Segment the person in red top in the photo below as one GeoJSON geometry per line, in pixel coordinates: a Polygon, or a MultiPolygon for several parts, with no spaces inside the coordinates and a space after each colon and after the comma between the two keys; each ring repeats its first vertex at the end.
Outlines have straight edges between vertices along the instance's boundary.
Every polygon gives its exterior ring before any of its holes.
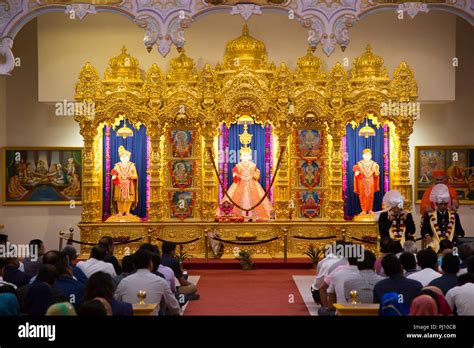
{"type": "Polygon", "coordinates": [[[424,193],[421,201],[420,208],[420,213],[422,217],[428,212],[429,213],[435,210],[435,204],[430,201],[430,197],[433,187],[437,184],[444,184],[448,187],[451,200],[451,204],[449,208],[455,211],[459,208],[459,201],[457,197],[457,194],[454,188],[447,184],[447,176],[445,170],[436,170],[432,172],[435,181],[432,186],[429,187],[424,193]]]}

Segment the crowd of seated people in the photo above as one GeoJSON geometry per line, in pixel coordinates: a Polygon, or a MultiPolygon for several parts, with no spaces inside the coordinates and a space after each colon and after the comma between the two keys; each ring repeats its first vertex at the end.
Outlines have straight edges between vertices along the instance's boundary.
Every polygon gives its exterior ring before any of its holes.
{"type": "Polygon", "coordinates": [[[124,257],[121,263],[114,255],[114,242],[111,237],[105,236],[91,249],[89,259],[78,262],[77,250],[69,244],[62,251],[50,250],[45,252],[43,242],[36,239],[31,241],[30,245],[36,245],[38,252],[36,258],[0,258],[0,316],[7,315],[53,316],[59,315],[100,316],[133,316],[133,304],[139,303],[138,292],[146,291],[145,303],[158,305],[152,315],[180,315],[182,306],[188,301],[199,299],[196,286],[188,281],[183,274],[180,264],[172,255],[176,245],[172,243],[166,243],[162,246],[163,258],[158,247],[149,243],[141,245],[135,253],[124,257]]]}
{"type": "MultiPolygon", "coordinates": [[[[415,241],[407,240],[403,245],[387,237],[380,240],[381,255],[378,259],[372,252],[365,249],[362,257],[358,258],[353,255],[336,255],[329,253],[318,263],[316,277],[311,289],[315,301],[319,306],[318,315],[327,316],[336,314],[335,303],[346,304],[352,302],[351,292],[357,294],[359,303],[368,304],[372,303],[379,304],[379,315],[474,315],[474,243],[467,243],[460,246],[458,251],[451,243],[443,243],[437,253],[430,248],[417,251],[415,241]]],[[[338,240],[335,245],[351,245],[338,240]]]]}

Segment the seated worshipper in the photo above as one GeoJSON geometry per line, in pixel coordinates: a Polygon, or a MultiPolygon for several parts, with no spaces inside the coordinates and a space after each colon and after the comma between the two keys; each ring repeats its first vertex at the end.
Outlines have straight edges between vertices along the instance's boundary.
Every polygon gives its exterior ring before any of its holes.
{"type": "Polygon", "coordinates": [[[404,198],[398,190],[391,190],[384,195],[383,202],[386,209],[388,210],[381,213],[378,220],[379,231],[381,238],[385,237],[389,237],[394,240],[398,241],[403,245],[406,240],[413,240],[415,235],[416,229],[411,213],[403,210],[404,198]]]}
{"type": "Polygon", "coordinates": [[[130,275],[121,281],[116,290],[114,296],[116,300],[131,303],[138,303],[137,293],[143,289],[147,293],[145,300],[146,303],[157,304],[161,307],[166,307],[166,312],[170,315],[179,315],[180,309],[179,304],[171,290],[167,281],[151,272],[153,267],[152,254],[146,250],[139,250],[134,254],[135,266],[137,270],[134,274],[130,275]]]}
{"type": "Polygon", "coordinates": [[[440,241],[439,246],[437,262],[438,264],[438,269],[441,269],[442,260],[445,255],[453,253],[454,247],[453,243],[449,240],[447,239],[443,239],[445,240],[440,241]]]}
{"type": "Polygon", "coordinates": [[[325,279],[325,285],[327,285],[327,291],[326,289],[328,306],[326,307],[321,307],[318,311],[318,315],[322,316],[329,315],[335,315],[335,309],[333,305],[336,303],[347,303],[344,293],[344,283],[347,278],[358,273],[357,262],[357,258],[349,254],[348,261],[348,265],[344,266],[340,266],[333,270],[325,279]]]}
{"type": "Polygon", "coordinates": [[[118,285],[122,279],[134,273],[135,271],[135,267],[134,262],[133,255],[128,255],[123,257],[122,262],[122,273],[116,277],[115,278],[115,283],[118,285]]]}
{"type": "Polygon", "coordinates": [[[364,256],[362,260],[358,260],[357,263],[358,273],[347,277],[343,284],[345,297],[348,303],[351,299],[350,292],[354,290],[358,291],[358,298],[360,303],[373,303],[373,291],[375,284],[384,278],[376,274],[374,270],[374,266],[376,258],[374,253],[368,250],[364,250],[364,256]]]}
{"type": "Polygon", "coordinates": [[[30,252],[35,252],[34,257],[28,257],[23,260],[24,268],[26,274],[32,277],[36,275],[39,269],[43,265],[42,258],[43,254],[44,256],[45,250],[44,243],[39,239],[35,239],[30,241],[29,245],[30,247],[30,252]]]}
{"type": "Polygon", "coordinates": [[[379,316],[407,316],[409,312],[409,308],[405,304],[400,302],[400,298],[404,298],[396,292],[388,292],[384,294],[380,300],[379,316]]]}
{"type": "Polygon", "coordinates": [[[444,296],[453,287],[457,286],[458,280],[457,274],[459,271],[460,259],[452,254],[446,254],[443,258],[441,267],[443,274],[442,276],[435,279],[430,282],[428,286],[434,286],[440,289],[444,296]]]}
{"type": "Polygon", "coordinates": [[[0,258],[0,287],[5,286],[11,286],[15,289],[18,287],[14,284],[8,282],[3,279],[6,263],[6,259],[2,258],[0,258]]]}
{"type": "Polygon", "coordinates": [[[436,300],[437,304],[438,311],[438,315],[445,316],[449,316],[453,315],[453,313],[447,301],[446,300],[445,296],[440,288],[433,286],[428,286],[423,288],[419,295],[426,294],[427,294],[431,296],[436,300]]]}
{"type": "Polygon", "coordinates": [[[78,310],[83,301],[85,285],[74,278],[72,270],[69,265],[69,259],[67,255],[63,253],[60,253],[60,258],[56,265],[57,274],[57,278],[54,284],[54,288],[59,289],[73,306],[77,310],[78,310]]]}
{"type": "MultiPolygon", "coordinates": [[[[56,264],[59,260],[59,251],[55,250],[50,250],[43,255],[42,260],[43,266],[46,265],[51,265],[55,267],[56,264]]],[[[34,283],[36,281],[37,275],[36,275],[32,277],[29,283],[30,285],[34,283]]],[[[56,277],[56,275],[53,276],[56,277]]]]}
{"type": "Polygon", "coordinates": [[[162,261],[158,247],[148,243],[140,245],[139,250],[147,250],[153,254],[153,267],[152,272],[167,280],[170,286],[170,288],[173,293],[176,293],[175,276],[173,270],[169,267],[162,265],[162,261]]]}
{"type": "Polygon", "coordinates": [[[26,313],[30,316],[45,316],[46,312],[50,305],[54,303],[53,299],[53,295],[50,287],[45,283],[37,281],[29,287],[28,291],[26,295],[25,304],[26,313]]]}
{"type": "Polygon", "coordinates": [[[13,284],[19,287],[23,286],[28,284],[32,276],[30,276],[20,270],[19,271],[20,264],[18,258],[6,258],[6,263],[4,269],[3,277],[5,281],[13,284]]]}
{"type": "Polygon", "coordinates": [[[437,258],[436,253],[431,249],[425,249],[421,250],[417,253],[417,262],[421,269],[417,272],[411,274],[407,278],[415,280],[420,282],[423,286],[427,286],[431,281],[442,276],[438,271],[437,258]]]}
{"type": "Polygon", "coordinates": [[[20,316],[21,314],[20,310],[20,306],[16,296],[14,294],[10,293],[0,293],[0,316],[20,316]]]}
{"type": "MultiPolygon", "coordinates": [[[[429,187],[423,194],[420,206],[420,214],[422,217],[427,213],[431,213],[435,208],[435,204],[431,199],[431,195],[432,191],[436,185],[441,184],[447,184],[447,176],[445,170],[434,170],[432,173],[436,183],[429,187]]],[[[456,190],[452,187],[450,185],[446,185],[448,189],[450,197],[450,209],[457,211],[459,207],[459,202],[456,190]]]]}
{"type": "Polygon", "coordinates": [[[172,269],[175,275],[176,279],[178,279],[179,284],[178,293],[186,295],[187,299],[191,300],[195,300],[199,299],[199,295],[197,293],[197,287],[186,279],[185,278],[182,271],[179,262],[175,258],[176,244],[171,242],[164,242],[162,245],[162,264],[172,269]]]}
{"type": "Polygon", "coordinates": [[[453,242],[454,246],[458,244],[458,237],[464,237],[464,231],[460,222],[459,215],[454,211],[448,209],[448,205],[450,201],[449,191],[446,185],[442,184],[437,184],[433,189],[430,196],[430,200],[436,204],[436,208],[433,212],[425,214],[423,218],[423,225],[421,231],[421,235],[427,246],[432,248],[436,253],[439,249],[439,244],[442,240],[447,239],[453,242]]]}
{"type": "Polygon", "coordinates": [[[458,286],[455,287],[449,290],[446,295],[446,299],[449,305],[453,312],[460,316],[474,316],[474,273],[467,273],[462,275],[458,279],[458,286]]]}
{"type": "Polygon", "coordinates": [[[417,262],[415,257],[416,256],[411,253],[405,252],[400,255],[399,259],[401,264],[402,264],[404,271],[404,276],[406,277],[418,271],[417,266],[417,262]]]}
{"type": "Polygon", "coordinates": [[[392,241],[390,237],[382,237],[380,241],[380,248],[381,256],[376,259],[375,265],[375,269],[376,273],[380,275],[384,275],[384,274],[381,263],[383,259],[386,255],[390,254],[389,247],[392,241]]]}
{"type": "Polygon", "coordinates": [[[47,310],[45,315],[48,316],[77,316],[76,311],[73,305],[68,302],[60,302],[62,303],[57,303],[50,306],[47,310]]]}
{"type": "Polygon", "coordinates": [[[410,253],[416,256],[417,250],[416,242],[413,240],[408,240],[403,244],[403,248],[404,252],[410,253]]]}
{"type": "Polygon", "coordinates": [[[417,281],[403,277],[403,269],[399,259],[394,255],[388,254],[382,261],[382,266],[388,278],[382,280],[377,283],[374,288],[374,303],[381,303],[381,300],[385,294],[393,292],[398,293],[398,303],[404,308],[406,313],[408,313],[410,307],[413,299],[416,297],[423,287],[421,283],[417,281]]]}
{"type": "Polygon", "coordinates": [[[57,272],[55,266],[48,264],[44,264],[39,270],[35,280],[32,284],[26,285],[18,289],[18,296],[21,308],[26,308],[26,299],[29,291],[32,285],[36,283],[43,283],[47,285],[50,289],[52,294],[52,299],[53,303],[63,302],[69,300],[62,292],[60,289],[54,288],[54,284],[57,278],[57,272]]]}
{"type": "Polygon", "coordinates": [[[470,256],[474,256],[474,243],[464,243],[458,247],[458,252],[461,263],[460,266],[460,270],[458,274],[458,276],[467,273],[467,260],[468,260],[470,256]]]}
{"type": "Polygon", "coordinates": [[[122,273],[122,269],[117,259],[114,255],[114,241],[112,237],[108,236],[103,236],[100,240],[98,244],[103,245],[106,250],[106,255],[103,260],[105,262],[110,263],[112,264],[117,275],[119,275],[122,273]]]}
{"type": "MultiPolygon", "coordinates": [[[[323,259],[319,261],[317,266],[315,279],[311,287],[311,291],[314,301],[318,304],[327,307],[327,295],[325,291],[323,299],[320,294],[320,290],[324,283],[324,278],[335,268],[340,265],[348,265],[347,259],[340,256],[336,256],[332,251],[336,249],[333,248],[328,248],[323,259]]],[[[336,247],[345,243],[338,239],[333,245],[336,247]]]]}
{"type": "Polygon", "coordinates": [[[63,253],[67,255],[69,260],[69,265],[72,270],[74,278],[85,285],[87,281],[87,277],[82,270],[75,265],[75,263],[77,259],[77,252],[76,250],[73,246],[67,245],[62,249],[61,253],[63,253]]]}
{"type": "Polygon", "coordinates": [[[110,306],[107,302],[100,298],[95,298],[95,299],[83,303],[80,308],[78,312],[78,316],[83,317],[91,317],[110,316],[112,315],[112,311],[110,306]]]}
{"type": "Polygon", "coordinates": [[[112,310],[112,316],[133,316],[133,309],[132,304],[125,302],[121,302],[113,298],[116,290],[116,286],[114,281],[112,277],[108,274],[103,272],[96,272],[89,278],[85,289],[84,298],[85,301],[90,301],[96,298],[101,298],[105,299],[109,303],[112,310]]]}
{"type": "Polygon", "coordinates": [[[107,273],[113,277],[117,276],[113,265],[109,263],[102,261],[106,255],[106,248],[102,245],[98,245],[91,248],[90,258],[86,261],[81,261],[77,263],[77,267],[81,269],[88,278],[93,274],[100,271],[107,273]]]}

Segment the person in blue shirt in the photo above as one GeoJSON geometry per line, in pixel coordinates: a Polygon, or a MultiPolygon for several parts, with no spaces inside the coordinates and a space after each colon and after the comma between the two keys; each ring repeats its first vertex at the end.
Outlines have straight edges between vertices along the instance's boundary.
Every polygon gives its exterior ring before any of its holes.
{"type": "Polygon", "coordinates": [[[54,287],[62,292],[70,303],[72,304],[77,311],[82,303],[83,301],[84,292],[85,288],[84,284],[73,278],[73,272],[69,265],[69,258],[65,253],[61,253],[59,260],[56,264],[57,278],[54,284],[54,287]]]}
{"type": "Polygon", "coordinates": [[[380,303],[381,300],[386,293],[394,292],[398,294],[399,298],[399,303],[403,305],[408,311],[414,298],[416,297],[423,287],[421,283],[415,280],[405,278],[403,275],[403,268],[398,258],[392,254],[387,254],[382,261],[382,266],[388,278],[379,281],[375,286],[373,292],[374,303],[380,303]]]}
{"type": "Polygon", "coordinates": [[[441,268],[443,272],[442,276],[433,280],[429,284],[429,286],[434,286],[438,287],[442,291],[444,295],[452,288],[458,285],[458,279],[457,274],[459,271],[460,261],[458,257],[450,253],[445,255],[442,259],[442,263],[441,268]]]}

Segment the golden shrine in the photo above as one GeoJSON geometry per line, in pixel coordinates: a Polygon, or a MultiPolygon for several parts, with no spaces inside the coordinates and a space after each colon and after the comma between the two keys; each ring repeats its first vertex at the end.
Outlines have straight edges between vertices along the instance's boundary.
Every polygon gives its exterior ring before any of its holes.
{"type": "MultiPolygon", "coordinates": [[[[406,204],[411,205],[412,190],[409,178],[410,161],[409,138],[413,128],[413,118],[396,115],[381,116],[381,103],[416,102],[417,87],[413,72],[406,62],[401,62],[390,79],[383,58],[374,54],[369,45],[363,54],[354,60],[352,69],[348,72],[339,62],[326,73],[320,58],[310,49],[298,61],[293,72],[283,62],[278,66],[268,60],[265,44],[251,36],[245,25],[242,35],[227,44],[222,64],[212,67],[207,63],[199,72],[193,60],[181,49],[165,74],[155,63],[143,74],[137,60],[123,48],[121,54],[111,59],[103,79],[89,62],[82,68],[76,87],[75,101],[95,104],[95,114],[77,114],[74,119],[80,124],[80,132],[84,139],[83,166],[83,209],[80,227],[82,241],[96,243],[102,235],[133,240],[142,237],[152,240],[195,241],[184,246],[185,251],[198,258],[208,254],[208,232],[217,232],[223,240],[234,240],[236,235],[251,231],[260,240],[273,241],[252,246],[257,257],[300,257],[310,243],[318,247],[328,243],[328,239],[310,240],[304,238],[352,239],[358,241],[376,240],[378,233],[376,221],[348,221],[344,220],[342,141],[348,124],[355,127],[369,120],[376,126],[387,125],[390,133],[390,189],[399,190],[407,199],[406,204]],[[273,189],[275,219],[267,222],[215,222],[215,214],[219,206],[219,184],[213,163],[218,157],[216,144],[220,126],[233,124],[244,115],[250,116],[258,123],[272,125],[274,154],[279,163],[273,189]],[[150,142],[148,171],[149,187],[148,220],[141,222],[104,222],[103,213],[103,159],[103,126],[115,127],[124,117],[136,128],[144,125],[150,142]],[[170,197],[180,190],[174,186],[168,163],[175,157],[167,134],[180,130],[192,131],[194,135],[192,154],[189,158],[193,163],[194,176],[186,191],[193,196],[192,214],[175,216],[170,197]],[[299,163],[302,157],[298,149],[298,130],[317,130],[325,135],[317,159],[322,163],[319,184],[303,188],[299,181],[299,163]],[[297,197],[306,192],[316,192],[321,199],[316,214],[299,214],[304,203],[297,197]]],[[[142,241],[116,248],[119,256],[127,248],[135,248],[142,241]]],[[[232,255],[232,245],[225,244],[224,256],[232,255]]],[[[83,246],[82,253],[88,253],[91,247],[83,246]]],[[[376,245],[369,243],[367,247],[374,249],[376,245]]]]}

